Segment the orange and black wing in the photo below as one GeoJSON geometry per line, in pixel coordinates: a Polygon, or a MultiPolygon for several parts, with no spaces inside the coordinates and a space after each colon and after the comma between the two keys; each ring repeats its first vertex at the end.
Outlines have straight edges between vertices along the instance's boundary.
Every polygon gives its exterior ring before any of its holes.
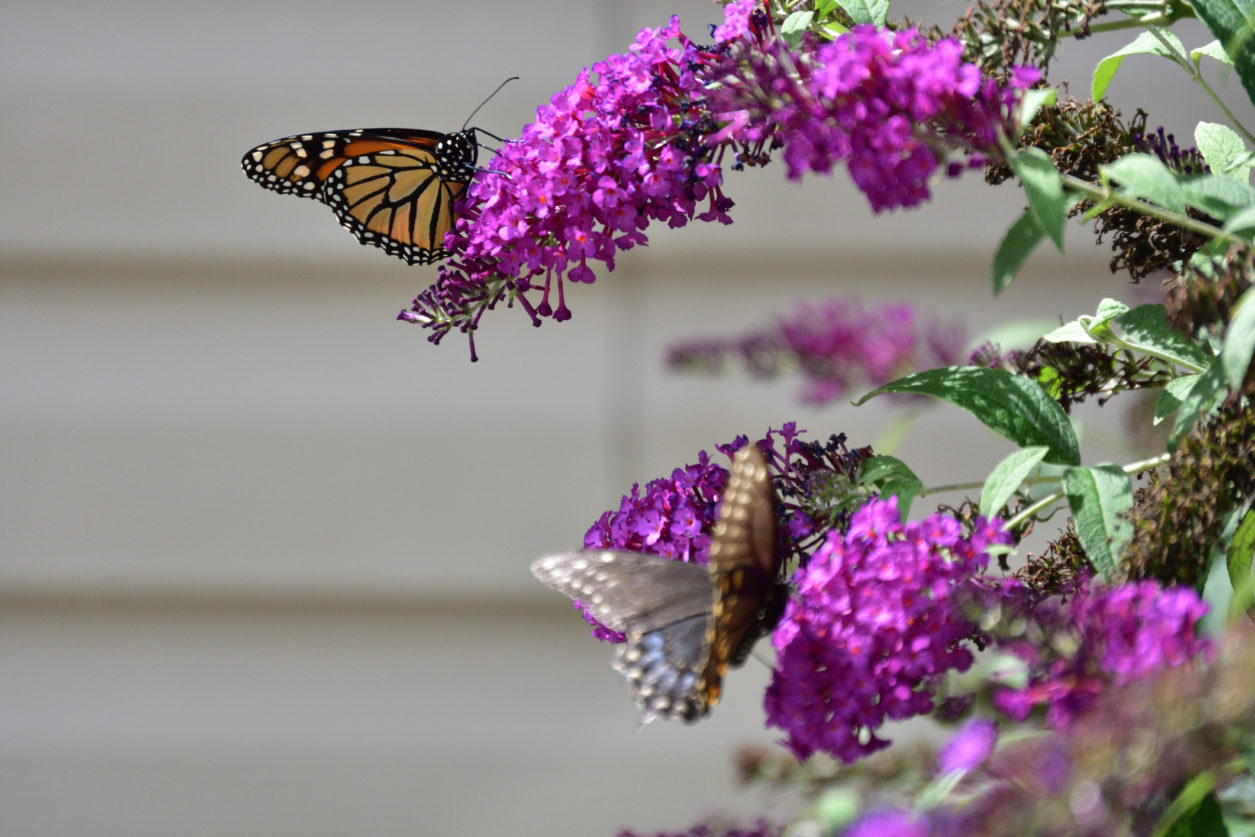
{"type": "Polygon", "coordinates": [[[254,148],[245,155],[241,164],[247,176],[263,187],[281,193],[317,199],[329,205],[341,223],[363,243],[373,245],[412,264],[427,264],[452,255],[444,248],[444,238],[456,220],[454,204],[463,193],[475,169],[477,145],[471,130],[447,135],[430,131],[383,128],[303,134],[280,139],[254,148]]]}
{"type": "Polygon", "coordinates": [[[787,590],[778,580],[780,557],[776,548],[776,517],[774,489],[767,463],[756,445],[751,443],[735,455],[713,533],[708,569],[713,589],[713,600],[706,631],[707,657],[696,688],[703,713],[719,702],[722,680],[729,666],[742,664],[756,640],[774,627],[782,612],[787,590]]]}

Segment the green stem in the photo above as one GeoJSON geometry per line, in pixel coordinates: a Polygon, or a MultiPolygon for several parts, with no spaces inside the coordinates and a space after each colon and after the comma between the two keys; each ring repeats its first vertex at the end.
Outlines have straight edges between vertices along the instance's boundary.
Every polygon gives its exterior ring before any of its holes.
{"type": "Polygon", "coordinates": [[[1170,52],[1175,56],[1175,60],[1186,72],[1190,79],[1200,86],[1207,95],[1233,126],[1246,137],[1248,142],[1255,143],[1255,136],[1239,122],[1237,118],[1205,80],[1192,59],[1188,54],[1177,53],[1174,44],[1170,43],[1162,33],[1162,27],[1152,26],[1148,29],[1153,36],[1157,38],[1166,50],[1170,52]]]}
{"type": "MultiPolygon", "coordinates": [[[[1147,2],[1143,0],[1114,0],[1105,4],[1105,13],[1121,12],[1130,16],[1126,19],[1113,20],[1092,24],[1084,31],[1086,35],[1103,32],[1145,28],[1151,26],[1170,27],[1178,20],[1195,17],[1192,9],[1187,5],[1170,0],[1161,3],[1147,2]]],[[[1060,36],[1078,37],[1081,33],[1080,27],[1076,27],[1066,32],[1059,32],[1060,36]]]]}
{"type": "MultiPolygon", "coordinates": [[[[1065,491],[1059,490],[1046,495],[1011,518],[1004,523],[1005,528],[1012,529],[1024,521],[1036,516],[1040,511],[1053,504],[1065,496],[1065,491]]],[[[1157,456],[1148,458],[1131,463],[1122,467],[1122,471],[1127,474],[1132,475],[1142,472],[1166,463],[1170,458],[1170,454],[1165,453],[1157,456]]]]}
{"type": "Polygon", "coordinates": [[[1248,143],[1255,144],[1255,135],[1242,124],[1205,80],[1199,71],[1192,69],[1190,73],[1192,79],[1200,86],[1229,122],[1238,132],[1242,134],[1248,143]]]}
{"type": "Polygon", "coordinates": [[[1046,495],[1018,513],[1004,523],[1004,527],[1009,530],[1013,529],[1026,520],[1036,517],[1038,512],[1053,504],[1065,496],[1063,491],[1059,490],[1046,495]]]}
{"type": "Polygon", "coordinates": [[[933,494],[945,493],[957,491],[966,491],[983,487],[983,482],[970,482],[966,483],[957,483],[923,488],[917,496],[923,497],[933,494]]]}
{"type": "Polygon", "coordinates": [[[1212,239],[1218,239],[1228,244],[1240,246],[1248,250],[1253,249],[1251,241],[1196,219],[1138,199],[1120,194],[1113,189],[1097,185],[1069,174],[1060,174],[1065,187],[1077,192],[1098,203],[1112,203],[1132,210],[1141,214],[1156,218],[1212,239]]]}

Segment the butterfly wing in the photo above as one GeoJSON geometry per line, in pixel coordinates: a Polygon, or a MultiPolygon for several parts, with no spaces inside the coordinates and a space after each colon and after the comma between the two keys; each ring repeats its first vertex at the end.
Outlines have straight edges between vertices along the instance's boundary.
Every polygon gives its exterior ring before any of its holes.
{"type": "Polygon", "coordinates": [[[709,608],[710,584],[706,568],[698,565],[640,553],[605,551],[578,551],[547,556],[532,562],[531,572],[542,583],[579,601],[592,616],[608,628],[623,633],[650,631],[684,618],[705,614],[709,608]]]}
{"type": "Polygon", "coordinates": [[[582,551],[544,557],[531,564],[532,574],[543,583],[579,601],[601,624],[625,634],[627,642],[619,647],[612,666],[628,680],[629,690],[640,711],[640,724],[659,716],[696,719],[698,707],[694,688],[706,657],[706,629],[711,596],[709,573],[704,566],[638,553],[582,551]]]}
{"type": "Polygon", "coordinates": [[[316,199],[328,204],[342,224],[364,244],[374,245],[410,264],[427,264],[452,255],[444,248],[444,237],[456,220],[454,204],[464,191],[474,171],[478,147],[472,130],[447,135],[430,131],[382,128],[294,135],[258,146],[245,155],[241,164],[248,177],[266,189],[316,199]]]}
{"type": "Polygon", "coordinates": [[[698,684],[698,701],[703,715],[720,700],[722,680],[729,666],[743,663],[756,639],[774,627],[782,612],[787,589],[778,583],[780,560],[776,548],[774,490],[766,461],[756,445],[751,444],[738,452],[734,459],[714,529],[708,570],[713,590],[713,599],[704,642],[708,650],[698,684]]]}

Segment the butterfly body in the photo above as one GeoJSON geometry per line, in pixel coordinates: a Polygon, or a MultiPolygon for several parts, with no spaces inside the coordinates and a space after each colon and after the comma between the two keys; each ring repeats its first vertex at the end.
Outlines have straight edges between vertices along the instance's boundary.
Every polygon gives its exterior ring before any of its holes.
{"type": "Polygon", "coordinates": [[[373,245],[411,264],[428,264],[451,256],[444,246],[444,237],[456,222],[455,203],[464,192],[476,170],[478,145],[473,128],[448,134],[415,129],[378,128],[293,135],[254,147],[242,159],[242,169],[250,179],[271,191],[319,200],[328,205],[343,225],[363,244],[373,245]]]}
{"type": "Polygon", "coordinates": [[[543,583],[578,600],[593,617],[607,627],[625,634],[626,642],[617,649],[613,667],[623,675],[640,710],[641,724],[658,717],[679,718],[692,722],[707,714],[719,700],[727,667],[742,664],[756,640],[775,626],[782,612],[788,588],[778,582],[780,559],[776,550],[774,494],[766,462],[752,444],[736,454],[713,533],[708,567],[645,554],[608,551],[571,552],[542,558],[532,563],[531,572],[543,583]]]}

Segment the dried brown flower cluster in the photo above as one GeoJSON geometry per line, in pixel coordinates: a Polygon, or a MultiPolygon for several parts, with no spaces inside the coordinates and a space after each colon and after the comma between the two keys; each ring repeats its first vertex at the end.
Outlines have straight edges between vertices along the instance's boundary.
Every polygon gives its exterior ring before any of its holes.
{"type": "Polygon", "coordinates": [[[1206,270],[1188,268],[1165,283],[1165,312],[1168,322],[1186,335],[1219,337],[1230,318],[1233,306],[1244,291],[1250,288],[1255,270],[1255,256],[1245,250],[1235,248],[1206,270]]]}
{"type": "Polygon", "coordinates": [[[1184,436],[1161,474],[1152,474],[1149,487],[1136,492],[1136,503],[1132,513],[1134,534],[1122,561],[1131,578],[1156,578],[1166,583],[1197,584],[1205,571],[1214,549],[1220,544],[1225,517],[1255,490],[1255,409],[1240,396],[1235,396],[1216,414],[1184,436]]]}

